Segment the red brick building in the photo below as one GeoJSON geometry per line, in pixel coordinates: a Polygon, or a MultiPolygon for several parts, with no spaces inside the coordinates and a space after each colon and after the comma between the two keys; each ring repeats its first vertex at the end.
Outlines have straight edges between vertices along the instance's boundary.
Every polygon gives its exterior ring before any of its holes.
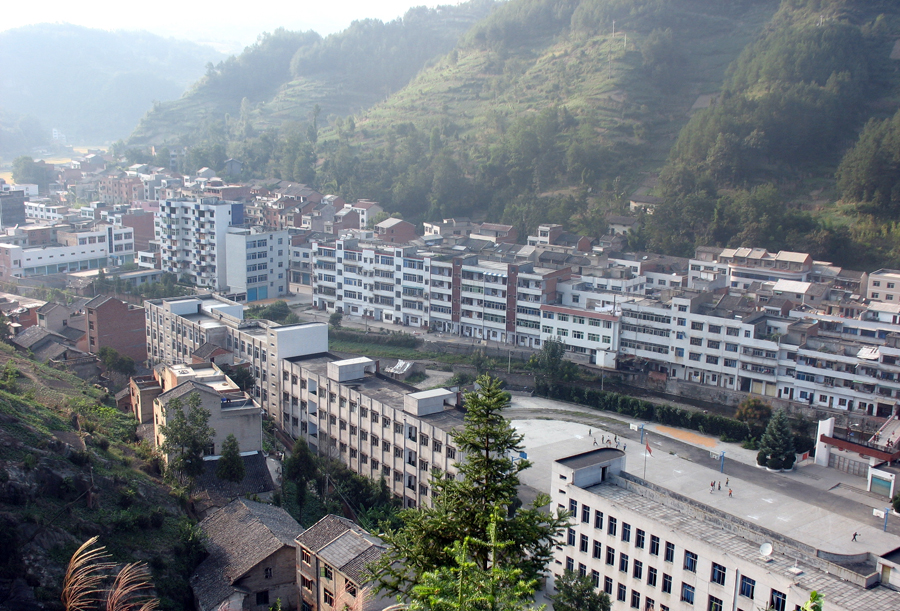
{"type": "Polygon", "coordinates": [[[78,348],[86,352],[96,353],[103,347],[107,346],[114,349],[122,355],[128,356],[139,363],[145,361],[147,357],[146,347],[145,312],[143,307],[132,305],[108,296],[98,296],[85,304],[86,315],[85,319],[86,333],[78,348]]]}

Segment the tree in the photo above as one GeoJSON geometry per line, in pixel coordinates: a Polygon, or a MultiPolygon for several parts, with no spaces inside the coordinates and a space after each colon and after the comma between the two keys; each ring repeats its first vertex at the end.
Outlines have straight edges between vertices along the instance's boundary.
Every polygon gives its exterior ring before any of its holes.
{"type": "Polygon", "coordinates": [[[810,594],[810,598],[801,606],[801,611],[822,611],[824,601],[824,597],[816,591],[812,591],[810,594]]]}
{"type": "Polygon", "coordinates": [[[589,577],[580,575],[567,569],[561,578],[557,579],[555,583],[558,593],[552,597],[554,611],[610,611],[611,603],[608,595],[604,592],[597,593],[589,577]]]}
{"type": "Polygon", "coordinates": [[[343,313],[339,312],[335,312],[330,315],[329,319],[329,323],[332,327],[336,329],[340,329],[342,324],[343,313]]]}
{"type": "Polygon", "coordinates": [[[230,379],[243,391],[249,393],[256,386],[256,379],[249,367],[224,366],[223,370],[230,379]]]}
{"type": "Polygon", "coordinates": [[[237,440],[233,434],[229,434],[222,444],[221,455],[217,462],[216,471],[216,477],[218,478],[236,483],[240,483],[245,477],[245,471],[244,464],[241,458],[239,444],[237,440]]]}
{"type": "Polygon", "coordinates": [[[166,472],[191,488],[195,480],[202,474],[204,469],[203,458],[205,451],[213,442],[215,431],[209,425],[210,412],[202,407],[200,393],[194,392],[188,396],[186,409],[179,397],[171,398],[166,406],[167,422],[160,426],[160,433],[165,437],[160,450],[168,457],[166,472]]]}
{"type": "Polygon", "coordinates": [[[136,371],[134,360],[130,357],[121,355],[118,351],[108,346],[103,346],[97,353],[102,363],[107,370],[119,373],[125,376],[132,376],[136,371]]]}
{"type": "MultiPolygon", "coordinates": [[[[468,537],[463,541],[455,541],[450,549],[454,565],[441,567],[422,576],[421,583],[412,589],[408,611],[530,611],[529,600],[537,585],[537,580],[527,581],[522,578],[522,570],[509,565],[494,563],[487,569],[482,569],[468,551],[473,541],[468,537]]],[[[493,514],[489,530],[490,539],[488,543],[494,558],[509,542],[498,542],[498,525],[502,519],[499,509],[493,514]]]]}
{"type": "Polygon", "coordinates": [[[559,339],[549,339],[544,342],[539,353],[530,357],[529,366],[535,373],[536,383],[552,388],[562,382],[574,379],[577,374],[577,365],[564,358],[565,350],[564,344],[559,339]]]}
{"type": "Polygon", "coordinates": [[[792,468],[795,459],[792,430],[784,410],[779,409],[772,416],[760,441],[760,448],[757,459],[759,465],[764,465],[772,469],[792,468]]]}
{"type": "Polygon", "coordinates": [[[518,508],[517,490],[520,472],[532,465],[528,460],[513,460],[521,449],[522,438],[502,415],[509,404],[509,395],[501,389],[499,381],[485,374],[477,379],[478,390],[465,394],[466,412],[464,428],[450,434],[464,459],[455,465],[459,471],[458,478],[431,477],[434,503],[431,508],[409,509],[400,512],[401,527],[386,529],[383,539],[389,548],[373,569],[378,591],[393,595],[409,596],[423,575],[452,565],[454,561],[453,543],[467,541],[467,554],[483,572],[495,565],[514,565],[522,570],[521,578],[527,582],[538,578],[551,558],[559,534],[568,521],[567,515],[543,510],[549,503],[549,496],[541,494],[528,508],[518,508]],[[499,549],[491,546],[490,526],[493,513],[498,506],[509,515],[497,524],[497,537],[506,543],[499,549]]]}
{"type": "Polygon", "coordinates": [[[306,497],[308,483],[316,478],[318,472],[315,457],[304,439],[300,438],[294,443],[290,457],[284,462],[284,478],[295,483],[296,487],[296,499],[298,510],[302,512],[306,497]]]}
{"type": "Polygon", "coordinates": [[[746,397],[739,405],[735,415],[736,419],[747,424],[754,436],[760,433],[754,432],[762,429],[768,422],[772,414],[771,406],[758,398],[754,397],[746,397]]]}

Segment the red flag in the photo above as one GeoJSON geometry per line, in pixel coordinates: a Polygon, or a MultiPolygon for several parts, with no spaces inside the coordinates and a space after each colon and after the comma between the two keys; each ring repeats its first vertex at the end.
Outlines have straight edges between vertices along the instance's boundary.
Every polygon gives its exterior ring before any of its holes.
{"type": "Polygon", "coordinates": [[[646,444],[646,449],[649,455],[650,454],[652,457],[652,452],[649,443],[649,441],[647,441],[646,444]]]}

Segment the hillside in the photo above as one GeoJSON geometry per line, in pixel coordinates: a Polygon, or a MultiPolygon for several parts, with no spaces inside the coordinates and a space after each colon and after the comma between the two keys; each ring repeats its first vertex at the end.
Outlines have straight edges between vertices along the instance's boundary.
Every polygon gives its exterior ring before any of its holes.
{"type": "Polygon", "coordinates": [[[66,562],[74,550],[84,541],[96,534],[118,562],[144,561],[150,565],[163,610],[187,609],[192,602],[187,580],[191,570],[190,524],[180,503],[155,474],[154,460],[147,449],[135,443],[135,421],[111,406],[112,398],[75,377],[17,356],[7,344],[0,344],[0,609],[60,609],[59,595],[66,562]]]}
{"type": "Polygon", "coordinates": [[[255,130],[277,127],[287,122],[308,120],[317,104],[323,124],[329,115],[344,116],[368,107],[403,86],[433,58],[448,52],[472,25],[492,10],[495,0],[472,0],[460,5],[410,9],[402,18],[387,23],[371,19],[356,21],[344,31],[323,38],[314,32],[291,32],[283,30],[263,35],[240,55],[219,63],[179,99],[155,106],[142,120],[129,139],[130,144],[178,142],[181,137],[195,137],[211,124],[225,123],[228,116],[255,130]]]}
{"type": "MultiPolygon", "coordinates": [[[[222,56],[212,48],[142,32],[111,32],[64,24],[40,24],[0,32],[0,63],[3,67],[3,77],[0,81],[0,98],[3,111],[4,131],[10,135],[22,133],[23,126],[27,138],[30,123],[38,122],[48,141],[52,127],[65,133],[69,141],[93,144],[116,139],[127,133],[152,103],[177,98],[194,81],[202,75],[205,63],[218,61],[222,56]]],[[[5,155],[20,153],[1,146],[5,155]]]]}

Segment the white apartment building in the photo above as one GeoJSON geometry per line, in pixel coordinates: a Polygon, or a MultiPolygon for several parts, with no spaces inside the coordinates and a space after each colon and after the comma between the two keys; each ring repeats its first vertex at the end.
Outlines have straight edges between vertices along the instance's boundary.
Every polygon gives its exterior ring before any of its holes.
{"type": "Polygon", "coordinates": [[[228,227],[225,239],[225,263],[227,291],[234,296],[236,301],[246,301],[250,302],[283,296],[288,292],[290,248],[290,237],[287,230],[270,230],[260,227],[247,228],[243,227],[228,227]]]}
{"type": "Polygon", "coordinates": [[[206,294],[198,296],[145,300],[148,363],[151,367],[159,363],[174,364],[189,362],[194,351],[208,341],[233,351],[236,365],[245,364],[250,367],[257,381],[252,394],[272,418],[279,418],[280,377],[278,373],[282,359],[328,352],[327,324],[323,323],[304,323],[292,325],[281,325],[265,320],[243,320],[244,306],[216,295],[206,294]]]}
{"type": "Polygon", "coordinates": [[[134,255],[133,231],[129,228],[116,228],[102,225],[92,230],[56,231],[56,241],[45,245],[25,246],[13,244],[0,244],[0,267],[4,279],[26,277],[71,272],[102,268],[110,264],[119,265],[133,261],[134,255]]]}
{"type": "Polygon", "coordinates": [[[615,369],[619,343],[619,329],[620,317],[614,314],[554,305],[540,305],[542,321],[541,332],[541,341],[555,339],[562,342],[570,352],[589,355],[591,363],[609,369],[615,369]]]}
{"type": "Polygon", "coordinates": [[[813,590],[824,596],[826,611],[893,611],[900,608],[895,550],[900,544],[900,538],[850,520],[810,503],[796,520],[821,526],[806,530],[789,520],[766,519],[763,523],[749,516],[769,512],[764,499],[748,498],[743,481],[731,483],[742,499],[728,499],[724,490],[705,504],[705,494],[696,498],[689,492],[698,487],[686,481],[696,478],[704,482],[713,471],[688,463],[689,476],[663,480],[660,472],[648,481],[626,472],[625,453],[613,448],[603,448],[559,459],[552,464],[551,496],[558,509],[570,511],[574,522],[566,533],[563,547],[555,552],[551,571],[557,579],[566,568],[591,578],[594,586],[610,595],[613,611],[728,611],[797,611],[808,599],[813,590]],[[848,543],[854,526],[865,532],[860,543],[848,543]],[[843,528],[822,527],[841,521],[843,528]],[[864,566],[855,563],[862,557],[867,558],[864,566]],[[710,506],[720,498],[726,502],[710,506]]]}
{"type": "Polygon", "coordinates": [[[813,260],[810,254],[787,251],[780,251],[776,253],[770,253],[764,249],[756,248],[739,248],[735,249],[723,249],[717,258],[717,263],[728,265],[728,271],[730,287],[747,289],[753,281],[774,282],[781,280],[806,281],[813,268],[813,260]]]}
{"type": "Polygon", "coordinates": [[[459,406],[459,394],[446,389],[419,390],[381,375],[376,361],[365,357],[341,360],[329,355],[290,357],[281,362],[281,421],[285,430],[295,436],[305,438],[313,451],[340,460],[356,473],[375,479],[384,479],[396,497],[402,499],[405,507],[429,506],[432,498],[430,478],[456,475],[454,463],[461,460],[449,434],[452,430],[463,427],[463,413],[459,406]]]}
{"type": "Polygon", "coordinates": [[[63,221],[69,216],[70,212],[69,207],[65,205],[43,202],[25,201],[25,213],[27,218],[35,220],[46,221],[63,221]]]}
{"type": "MultiPolygon", "coordinates": [[[[867,296],[868,299],[876,301],[891,302],[900,304],[900,271],[891,269],[881,269],[874,272],[870,275],[867,296]]],[[[26,212],[28,204],[26,202],[26,212]]]]}
{"type": "Polygon", "coordinates": [[[162,200],[155,222],[155,237],[159,242],[163,270],[183,278],[198,286],[218,291],[226,290],[227,284],[226,262],[227,256],[226,236],[231,225],[241,225],[243,221],[243,204],[211,198],[162,200]]]}

